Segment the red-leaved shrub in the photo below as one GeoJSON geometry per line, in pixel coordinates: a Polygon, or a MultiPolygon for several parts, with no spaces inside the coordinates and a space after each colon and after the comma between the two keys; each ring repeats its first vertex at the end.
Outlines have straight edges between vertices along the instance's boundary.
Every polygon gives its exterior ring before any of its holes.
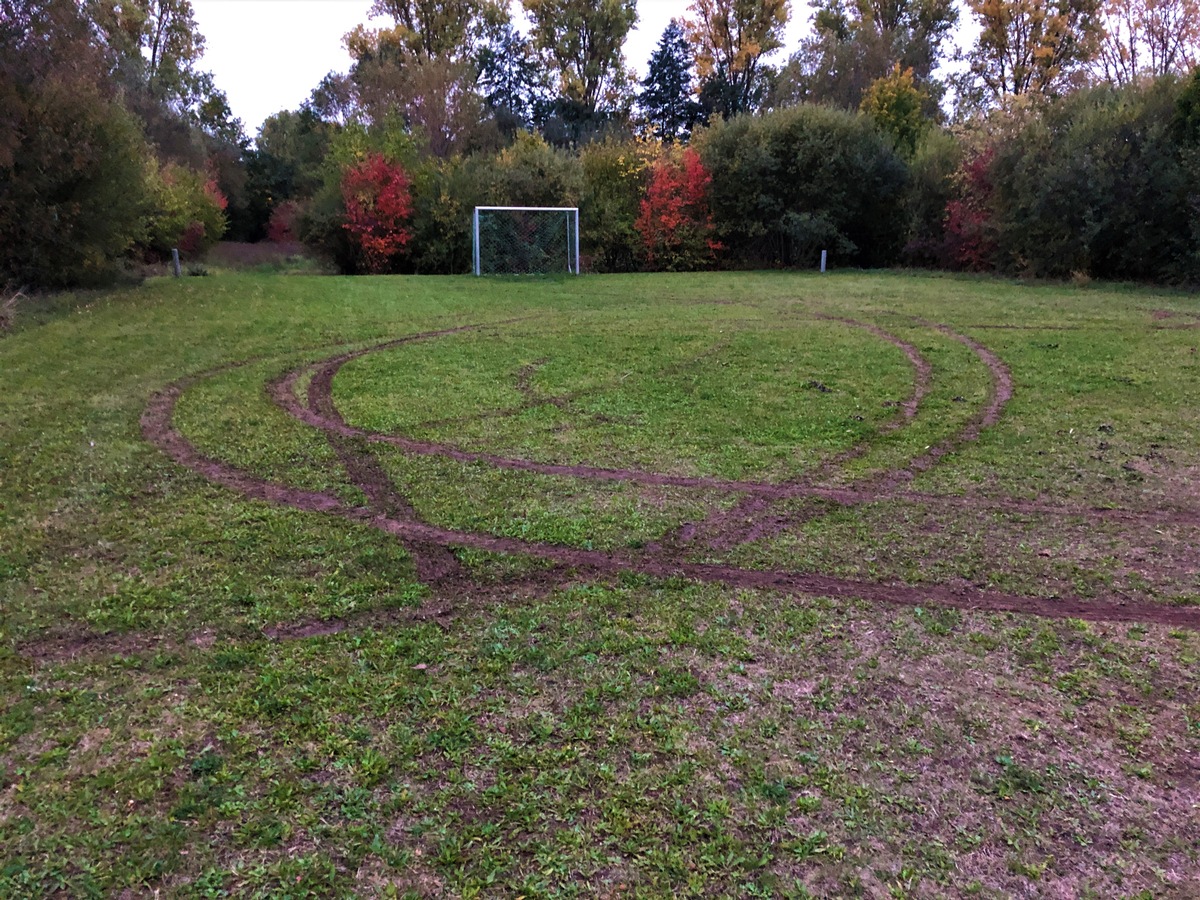
{"type": "Polygon", "coordinates": [[[200,252],[205,245],[206,228],[203,222],[193,220],[187,224],[177,239],[178,249],[185,254],[192,254],[200,252]]]}
{"type": "Polygon", "coordinates": [[[958,267],[975,271],[982,271],[994,267],[997,247],[992,221],[991,198],[994,190],[990,171],[995,152],[990,147],[964,164],[959,176],[961,193],[959,199],[949,201],[946,207],[945,230],[946,251],[951,263],[958,267]]]}
{"type": "Polygon", "coordinates": [[[712,262],[721,246],[713,237],[714,227],[708,204],[708,189],[712,179],[697,153],[689,147],[680,152],[667,154],[655,162],[651,169],[649,184],[635,225],[641,237],[648,268],[676,271],[701,268],[712,262]]]}
{"type": "Polygon", "coordinates": [[[221,210],[226,210],[228,206],[228,200],[222,191],[221,191],[215,178],[209,176],[204,185],[204,192],[215,205],[221,210]]]}
{"type": "Polygon", "coordinates": [[[393,259],[408,243],[412,235],[406,224],[412,215],[411,182],[403,167],[389,161],[380,154],[371,154],[359,164],[346,169],[342,177],[341,189],[346,211],[344,227],[361,252],[367,271],[377,274],[389,271],[393,259]]]}
{"type": "Polygon", "coordinates": [[[267,240],[273,243],[287,243],[297,241],[296,224],[300,207],[297,201],[282,201],[273,208],[270,217],[267,227],[267,240]]]}

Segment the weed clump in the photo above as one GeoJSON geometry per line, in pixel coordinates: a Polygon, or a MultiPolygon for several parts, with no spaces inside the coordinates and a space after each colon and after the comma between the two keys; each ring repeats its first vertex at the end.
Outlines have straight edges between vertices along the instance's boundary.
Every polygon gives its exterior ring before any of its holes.
{"type": "Polygon", "coordinates": [[[11,330],[15,322],[18,304],[26,296],[21,289],[6,288],[0,291],[0,333],[11,330]]]}

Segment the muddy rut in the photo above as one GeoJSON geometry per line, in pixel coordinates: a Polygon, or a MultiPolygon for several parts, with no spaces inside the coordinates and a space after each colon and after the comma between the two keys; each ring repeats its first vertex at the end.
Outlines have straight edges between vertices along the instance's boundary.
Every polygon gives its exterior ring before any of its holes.
{"type": "MultiPolygon", "coordinates": [[[[1200,628],[1200,608],[1126,599],[1119,596],[1091,598],[1025,596],[969,586],[872,582],[811,572],[754,569],[696,562],[686,557],[687,545],[702,537],[715,545],[729,547],[773,533],[791,523],[771,510],[777,500],[806,498],[815,516],[828,504],[850,505],[885,500],[1109,521],[1200,523],[1200,512],[1182,510],[1113,510],[1031,501],[933,495],[906,490],[904,484],[999,420],[1013,392],[1013,379],[1003,361],[982,344],[945,326],[930,325],[970,348],[991,375],[992,386],[987,401],[962,429],[897,470],[853,487],[822,486],[815,479],[867,450],[858,446],[826,462],[822,472],[794,482],[776,483],[674,475],[630,469],[552,464],[465,449],[402,435],[369,432],[346,423],[334,404],[332,384],[342,366],[369,353],[483,327],[471,326],[413,334],[300,367],[266,385],[271,400],[295,419],[324,433],[367,502],[355,507],[332,495],[275,483],[200,452],[174,425],[174,407],[187,388],[217,371],[182,378],[154,395],[140,422],[144,437],[180,465],[249,498],[333,516],[381,530],[401,541],[414,558],[420,579],[447,586],[467,580],[452,550],[464,548],[537,558],[553,564],[533,579],[543,588],[551,588],[574,572],[575,576],[606,577],[629,571],[656,578],[678,577],[739,587],[905,606],[933,605],[951,608],[1102,621],[1155,623],[1190,628],[1200,628]],[[423,522],[371,453],[371,444],[388,444],[408,454],[426,455],[560,477],[703,489],[742,495],[733,508],[698,525],[687,524],[663,541],[636,552],[605,552],[451,529],[423,522]],[[301,377],[312,373],[303,400],[296,390],[301,377]]],[[[915,418],[931,383],[931,367],[914,346],[869,323],[837,318],[849,327],[864,328],[903,350],[914,371],[914,388],[886,429],[899,428],[915,418]]],[[[527,389],[532,367],[518,372],[519,387],[527,389]]],[[[280,637],[289,635],[287,626],[279,627],[280,637]]]]}

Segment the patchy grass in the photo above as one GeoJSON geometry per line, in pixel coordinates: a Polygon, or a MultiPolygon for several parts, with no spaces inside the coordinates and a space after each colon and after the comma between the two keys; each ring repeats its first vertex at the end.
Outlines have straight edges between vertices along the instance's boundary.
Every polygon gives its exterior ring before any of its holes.
{"type": "Polygon", "coordinates": [[[181,392],[174,424],[205,458],[356,508],[368,499],[347,461],[372,459],[418,520],[442,528],[618,555],[820,574],[876,582],[1178,609],[1200,603],[1197,544],[1200,472],[1196,299],[1182,295],[896,275],[732,275],[593,277],[561,280],[355,279],[223,274],[152,282],[136,290],[53,298],[0,343],[0,895],[219,896],[1190,896],[1199,877],[1200,639],[1193,629],[870,603],[559,565],[522,553],[456,548],[457,574],[421,581],[421,548],[358,521],[251,500],[171,461],[142,437],[141,415],[156,392],[183,375],[212,372],[181,392]],[[333,399],[350,426],[501,458],[679,476],[695,485],[570,477],[414,452],[356,437],[340,448],[278,407],[265,386],[286,372],[394,337],[466,325],[481,327],[356,357],[333,378],[333,399]],[[863,491],[857,504],[798,494],[758,507],[719,482],[729,479],[863,491]],[[975,440],[960,440],[995,394],[995,374],[958,334],[990,348],[1011,373],[1013,397],[975,440]],[[917,379],[903,343],[929,364],[929,385],[910,420],[902,412],[917,379]],[[1095,508],[1150,514],[1104,518],[1095,508]]]}

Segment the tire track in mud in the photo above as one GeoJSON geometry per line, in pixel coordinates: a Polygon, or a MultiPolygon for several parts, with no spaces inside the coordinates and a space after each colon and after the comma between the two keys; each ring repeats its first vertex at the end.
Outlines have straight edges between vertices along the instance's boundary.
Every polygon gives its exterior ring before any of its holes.
{"type": "MultiPolygon", "coordinates": [[[[988,370],[991,380],[988,399],[983,408],[956,432],[933,445],[904,466],[884,472],[853,487],[863,499],[847,503],[832,497],[824,497],[845,506],[895,497],[903,486],[967,443],[977,441],[983,429],[998,422],[1005,406],[1013,396],[1012,375],[1006,364],[991,350],[975,340],[944,325],[918,320],[923,325],[933,328],[970,349],[988,370]]],[[[772,501],[751,497],[744,500],[728,514],[744,523],[736,539],[710,542],[713,550],[724,550],[742,543],[769,537],[824,515],[822,507],[809,503],[801,511],[788,515],[768,515],[768,509],[772,501]]],[[[906,407],[906,420],[911,421],[915,416],[920,399],[928,392],[932,377],[932,368],[915,347],[874,325],[843,318],[833,319],[864,328],[903,349],[916,371],[916,386],[911,407],[906,407]]],[[[848,452],[843,459],[836,458],[822,469],[824,473],[862,454],[848,452]]],[[[894,419],[881,433],[895,430],[902,422],[894,419]]],[[[815,488],[811,478],[803,483],[815,488]]],[[[870,447],[864,443],[863,452],[870,447]]]]}
{"type": "Polygon", "coordinates": [[[983,408],[956,433],[940,441],[912,460],[905,466],[886,473],[875,481],[883,490],[894,490],[930,468],[947,455],[961,448],[964,444],[977,441],[983,429],[998,422],[1005,406],[1013,396],[1013,378],[1007,365],[992,351],[974,339],[951,329],[945,325],[921,322],[969,348],[988,370],[991,380],[989,396],[983,408]]]}
{"type": "MultiPolygon", "coordinates": [[[[370,467],[357,469],[383,500],[370,506],[353,506],[332,495],[274,483],[200,452],[174,425],[174,408],[185,390],[213,372],[181,378],[154,395],[140,420],[144,437],[174,461],[213,482],[254,499],[330,515],[378,529],[419,550],[436,546],[449,553],[454,547],[537,558],[554,566],[538,578],[549,585],[563,577],[563,570],[605,576],[631,572],[654,578],[683,578],[735,587],[907,606],[934,605],[969,611],[1003,612],[1098,621],[1153,623],[1200,629],[1200,608],[1124,599],[1118,596],[1093,599],[1024,596],[984,588],[873,582],[809,572],[746,569],[733,566],[691,562],[665,549],[639,553],[595,551],[447,528],[420,521],[407,505],[387,507],[388,493],[370,467]]],[[[513,468],[527,468],[518,461],[394,436],[378,435],[348,426],[332,404],[332,381],[344,364],[376,349],[449,334],[481,326],[464,327],[414,335],[336,356],[279,378],[272,398],[300,421],[341,438],[361,440],[346,443],[348,454],[370,455],[366,443],[381,442],[469,462],[501,460],[513,468]],[[308,368],[314,372],[306,404],[299,401],[294,390],[297,380],[308,368]]],[[[803,496],[840,502],[861,502],[888,497],[960,503],[975,509],[978,501],[935,497],[911,492],[851,491],[667,476],[635,472],[641,482],[738,490],[744,484],[763,497],[803,496]]],[[[971,434],[996,420],[1011,391],[1011,380],[998,379],[992,400],[963,433],[971,434]]],[[[623,470],[605,470],[584,466],[546,466],[531,464],[555,474],[586,478],[621,478],[623,470]]],[[[1049,506],[1004,502],[1004,508],[1050,512],[1049,506]]],[[[979,344],[980,357],[1003,363],[979,344]]],[[[1116,515],[1138,519],[1137,512],[1112,511],[1116,515]]],[[[1091,515],[1081,507],[1071,514],[1091,515]]]]}
{"type": "MultiPolygon", "coordinates": [[[[677,546],[694,542],[700,535],[714,551],[724,551],[736,546],[769,537],[796,523],[819,515],[819,506],[810,503],[806,505],[803,517],[773,515],[770,510],[780,498],[758,494],[747,494],[728,510],[714,510],[702,524],[692,525],[685,539],[681,528],[658,542],[658,546],[677,546]]],[[[897,347],[904,353],[914,373],[913,390],[900,405],[901,415],[890,420],[878,429],[878,435],[884,435],[912,422],[932,386],[932,367],[916,346],[874,324],[845,317],[831,316],[817,313],[815,319],[834,322],[864,330],[897,347]]],[[[782,483],[802,489],[813,489],[818,478],[869,452],[871,444],[868,440],[860,442],[826,460],[813,472],[800,479],[782,483]]]]}
{"type": "MultiPolygon", "coordinates": [[[[361,441],[328,432],[323,432],[328,442],[341,462],[351,480],[366,496],[369,508],[396,519],[417,520],[417,514],[410,501],[399,492],[376,458],[364,447],[354,446],[361,441]]],[[[462,568],[450,549],[442,545],[404,542],[405,549],[412,558],[418,579],[423,582],[434,584],[464,576],[462,568]]],[[[296,383],[309,369],[293,370],[268,384],[268,395],[278,402],[289,394],[294,394],[296,383]]],[[[319,391],[314,391],[315,377],[309,384],[310,404],[320,403],[319,391]]],[[[328,415],[339,415],[331,408],[321,410],[328,415]]]]}

